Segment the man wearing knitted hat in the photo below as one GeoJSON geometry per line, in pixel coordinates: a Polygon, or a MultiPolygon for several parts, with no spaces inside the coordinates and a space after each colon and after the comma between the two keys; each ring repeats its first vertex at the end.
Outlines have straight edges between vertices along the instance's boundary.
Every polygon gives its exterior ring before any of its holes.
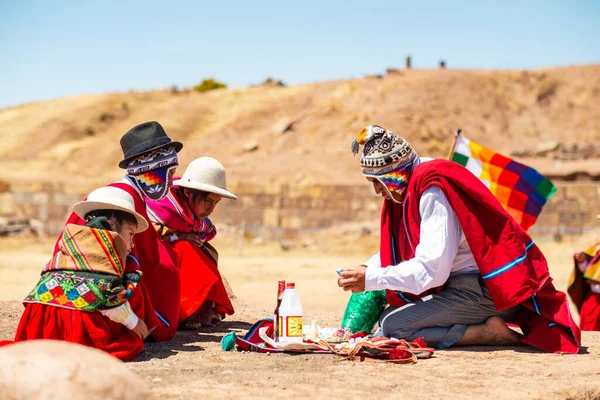
{"type": "Polygon", "coordinates": [[[389,306],[379,317],[379,326],[384,336],[414,340],[422,336],[430,347],[445,348],[458,345],[515,345],[522,342],[550,352],[579,352],[580,332],[570,316],[566,296],[554,289],[543,254],[516,221],[506,212],[484,184],[467,169],[456,163],[445,160],[423,161],[406,140],[376,124],[364,128],[352,145],[354,155],[364,145],[360,161],[363,175],[371,182],[376,193],[385,197],[382,211],[380,251],[362,265],[343,269],[337,284],[345,290],[355,292],[386,289],[389,306]],[[505,321],[519,324],[523,332],[523,337],[506,326],[505,321]]]}

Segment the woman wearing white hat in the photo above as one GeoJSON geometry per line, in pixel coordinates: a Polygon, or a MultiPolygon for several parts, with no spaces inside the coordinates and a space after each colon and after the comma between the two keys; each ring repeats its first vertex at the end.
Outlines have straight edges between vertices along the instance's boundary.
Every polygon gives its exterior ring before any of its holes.
{"type": "Polygon", "coordinates": [[[74,205],[72,210],[85,221],[85,226],[67,224],[59,240],[59,249],[43,269],[40,280],[24,301],[26,307],[17,330],[15,341],[39,339],[52,339],[74,342],[103,350],[122,360],[131,360],[144,349],[143,341],[148,335],[148,328],[144,320],[150,324],[158,324],[156,317],[152,318],[152,310],[147,295],[139,292],[142,288],[137,286],[142,274],[128,255],[132,251],[134,234],[147,230],[149,225],[145,218],[135,211],[135,202],[131,195],[115,187],[103,187],[90,193],[87,199],[74,205]]]}
{"type": "Polygon", "coordinates": [[[159,234],[176,251],[180,270],[181,286],[180,326],[184,328],[197,328],[202,325],[213,325],[227,315],[232,315],[234,310],[217,267],[218,253],[208,242],[217,235],[216,228],[208,217],[223,198],[236,200],[237,196],[226,189],[226,171],[219,161],[211,157],[201,157],[191,162],[180,179],[175,180],[172,188],[165,199],[147,202],[148,214],[159,234]]]}

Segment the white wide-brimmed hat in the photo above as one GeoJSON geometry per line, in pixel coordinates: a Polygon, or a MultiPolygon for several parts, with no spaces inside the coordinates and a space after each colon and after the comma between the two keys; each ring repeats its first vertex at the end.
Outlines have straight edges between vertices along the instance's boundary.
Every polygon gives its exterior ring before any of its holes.
{"type": "Polygon", "coordinates": [[[225,169],[219,161],[211,157],[201,157],[194,160],[189,164],[181,178],[173,182],[173,185],[217,194],[230,199],[237,199],[237,196],[226,190],[226,173],[225,169]]]}
{"type": "Polygon", "coordinates": [[[136,219],[138,228],[137,233],[142,232],[148,229],[149,225],[146,219],[141,215],[135,211],[135,204],[134,200],[130,194],[123,190],[115,187],[107,186],[95,190],[90,193],[86,200],[77,203],[73,206],[73,210],[80,218],[84,219],[89,212],[99,210],[120,210],[132,214],[136,219]]]}

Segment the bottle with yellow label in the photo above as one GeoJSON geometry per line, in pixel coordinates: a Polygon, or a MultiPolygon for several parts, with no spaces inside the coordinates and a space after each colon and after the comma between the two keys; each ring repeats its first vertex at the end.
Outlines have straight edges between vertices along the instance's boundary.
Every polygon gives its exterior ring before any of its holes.
{"type": "Polygon", "coordinates": [[[302,334],[302,326],[303,311],[299,296],[294,283],[287,283],[281,304],[279,308],[279,326],[280,328],[279,341],[285,343],[300,343],[303,341],[302,334]]]}

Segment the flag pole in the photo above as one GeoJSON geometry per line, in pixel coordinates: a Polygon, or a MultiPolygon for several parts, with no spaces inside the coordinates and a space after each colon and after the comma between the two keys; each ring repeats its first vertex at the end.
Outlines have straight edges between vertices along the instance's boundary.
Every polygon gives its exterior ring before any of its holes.
{"type": "Polygon", "coordinates": [[[453,155],[457,140],[461,133],[461,128],[457,129],[456,133],[454,137],[452,145],[447,158],[448,160],[452,160],[453,155]]]}

